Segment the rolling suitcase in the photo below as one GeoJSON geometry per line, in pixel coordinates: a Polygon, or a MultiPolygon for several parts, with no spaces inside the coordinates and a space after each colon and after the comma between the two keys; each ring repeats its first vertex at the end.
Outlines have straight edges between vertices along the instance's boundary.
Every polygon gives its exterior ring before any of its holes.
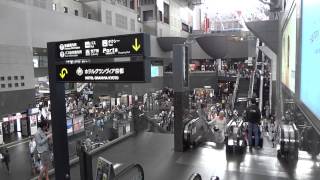
{"type": "Polygon", "coordinates": [[[287,160],[289,159],[293,159],[297,160],[298,159],[299,139],[299,133],[294,123],[292,124],[285,124],[281,125],[280,129],[279,140],[279,145],[277,149],[277,155],[279,158],[283,158],[287,160]]]}

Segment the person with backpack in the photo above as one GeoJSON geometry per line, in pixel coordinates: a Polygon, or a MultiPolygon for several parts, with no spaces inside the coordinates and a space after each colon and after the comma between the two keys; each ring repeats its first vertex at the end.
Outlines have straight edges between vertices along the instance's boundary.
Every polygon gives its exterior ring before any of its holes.
{"type": "Polygon", "coordinates": [[[257,105],[256,106],[256,102],[255,98],[252,98],[251,101],[251,105],[246,109],[245,118],[247,122],[248,120],[248,138],[250,149],[251,149],[253,145],[252,138],[253,134],[254,136],[254,140],[255,140],[254,144],[257,150],[259,147],[259,141],[260,139],[259,130],[260,132],[259,128],[261,116],[261,113],[257,105]]]}
{"type": "Polygon", "coordinates": [[[49,166],[51,159],[50,159],[49,140],[51,139],[52,135],[47,133],[49,127],[48,122],[44,121],[42,121],[39,123],[39,127],[37,132],[35,135],[36,147],[37,151],[40,155],[41,163],[43,168],[42,168],[38,177],[39,180],[42,180],[43,176],[47,179],[45,180],[49,180],[48,171],[49,166]]]}

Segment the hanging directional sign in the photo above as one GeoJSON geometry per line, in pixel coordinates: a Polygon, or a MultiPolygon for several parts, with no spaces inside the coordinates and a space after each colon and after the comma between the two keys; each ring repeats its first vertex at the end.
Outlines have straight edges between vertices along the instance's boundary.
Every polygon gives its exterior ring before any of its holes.
{"type": "Polygon", "coordinates": [[[150,56],[150,37],[146,34],[140,33],[138,34],[134,34],[113,36],[84,39],[75,40],[59,42],[56,43],[58,55],[58,59],[62,60],[66,59],[85,58],[111,57],[121,57],[144,56],[150,56]]]}
{"type": "Polygon", "coordinates": [[[146,82],[148,78],[148,72],[145,72],[145,62],[141,61],[135,62],[107,63],[91,64],[64,64],[56,66],[57,74],[57,78],[56,76],[57,81],[62,82],[118,82],[116,83],[123,82],[146,82]]]}

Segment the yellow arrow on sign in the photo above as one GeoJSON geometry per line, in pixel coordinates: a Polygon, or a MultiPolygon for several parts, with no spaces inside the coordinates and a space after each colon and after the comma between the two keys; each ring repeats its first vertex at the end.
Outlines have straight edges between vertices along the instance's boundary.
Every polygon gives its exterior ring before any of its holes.
{"type": "Polygon", "coordinates": [[[132,45],[132,47],[136,52],[140,49],[141,45],[138,43],[138,39],[136,37],[135,39],[135,43],[136,44],[132,45]]]}
{"type": "Polygon", "coordinates": [[[65,75],[69,73],[68,72],[67,68],[62,68],[59,74],[62,80],[63,78],[64,80],[65,75]]]}

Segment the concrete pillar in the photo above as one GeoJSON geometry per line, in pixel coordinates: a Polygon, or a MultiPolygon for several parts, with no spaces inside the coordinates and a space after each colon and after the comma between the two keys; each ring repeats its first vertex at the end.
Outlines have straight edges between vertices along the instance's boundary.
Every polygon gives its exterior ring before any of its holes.
{"type": "Polygon", "coordinates": [[[189,104],[188,100],[189,100],[188,96],[189,88],[189,60],[191,56],[191,50],[188,46],[184,45],[174,45],[173,48],[173,87],[175,91],[174,102],[174,150],[181,153],[184,149],[183,138],[183,134],[184,122],[183,122],[186,111],[187,112],[189,104]]]}

